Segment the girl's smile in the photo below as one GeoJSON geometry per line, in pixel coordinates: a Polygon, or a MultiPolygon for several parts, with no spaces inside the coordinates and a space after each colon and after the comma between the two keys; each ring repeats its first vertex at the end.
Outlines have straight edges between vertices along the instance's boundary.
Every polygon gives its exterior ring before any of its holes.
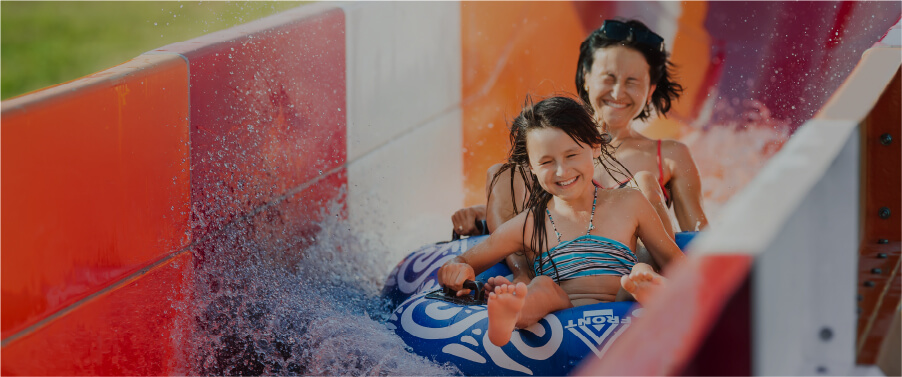
{"type": "Polygon", "coordinates": [[[566,187],[576,182],[576,180],[580,177],[575,177],[573,178],[565,181],[559,182],[557,182],[558,185],[564,187],[566,187]]]}

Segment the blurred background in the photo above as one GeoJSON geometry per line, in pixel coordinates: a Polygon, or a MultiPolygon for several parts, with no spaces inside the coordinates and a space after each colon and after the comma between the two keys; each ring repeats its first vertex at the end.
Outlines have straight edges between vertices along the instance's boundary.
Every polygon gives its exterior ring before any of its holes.
{"type": "Polygon", "coordinates": [[[145,52],[171,43],[183,41],[237,25],[307,3],[295,1],[259,1],[255,2],[211,1],[206,2],[146,1],[3,1],[0,6],[0,54],[2,58],[0,98],[4,100],[52,85],[66,82],[120,64],[145,52]]]}

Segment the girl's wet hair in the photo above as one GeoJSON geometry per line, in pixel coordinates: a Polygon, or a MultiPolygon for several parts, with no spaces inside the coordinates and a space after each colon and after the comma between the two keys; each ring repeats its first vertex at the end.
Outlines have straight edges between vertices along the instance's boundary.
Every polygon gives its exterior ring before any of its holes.
{"type": "Polygon", "coordinates": [[[537,257],[541,255],[547,243],[547,230],[545,226],[545,211],[551,196],[540,184],[535,175],[530,171],[526,140],[529,133],[537,129],[554,128],[561,130],[577,143],[590,148],[599,147],[603,153],[596,161],[601,164],[613,179],[613,173],[629,176],[629,172],[614,158],[609,144],[611,140],[611,135],[599,133],[597,125],[587,105],[575,99],[563,96],[551,97],[534,104],[528,95],[526,102],[520,114],[511,122],[510,137],[511,149],[507,160],[492,178],[489,193],[501,175],[508,171],[511,176],[511,191],[512,205],[515,213],[521,212],[523,208],[517,208],[514,187],[514,174],[519,173],[524,180],[528,193],[523,207],[532,213],[533,231],[530,245],[537,257]],[[620,168],[609,167],[605,160],[615,162],[620,168]]]}
{"type": "MultiPolygon", "coordinates": [[[[606,37],[603,31],[599,28],[592,32],[581,44],[575,80],[576,88],[580,98],[588,104],[592,103],[585,88],[585,77],[591,70],[594,60],[594,54],[599,49],[614,46],[625,46],[641,53],[650,67],[650,82],[657,85],[651,96],[651,104],[662,117],[672,108],[672,102],[678,98],[683,90],[682,86],[673,80],[675,66],[668,58],[668,53],[659,46],[654,46],[638,41],[634,38],[629,38],[622,40],[618,40],[606,37]]],[[[621,21],[635,30],[650,30],[645,24],[636,20],[621,21]]],[[[647,104],[643,110],[635,119],[644,120],[651,116],[650,106],[647,104]]]]}

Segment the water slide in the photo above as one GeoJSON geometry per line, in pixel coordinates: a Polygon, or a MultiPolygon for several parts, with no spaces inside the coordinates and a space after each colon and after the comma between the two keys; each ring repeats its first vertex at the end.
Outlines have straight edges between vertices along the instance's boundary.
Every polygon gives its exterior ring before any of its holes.
{"type": "Polygon", "coordinates": [[[572,92],[579,42],[607,17],[639,18],[664,37],[686,90],[669,117],[639,126],[650,137],[679,139],[689,145],[700,170],[711,227],[691,245],[689,262],[673,273],[670,286],[601,359],[585,359],[576,374],[880,374],[887,358],[898,367],[900,276],[900,16],[899,2],[403,2],[313,3],[250,23],[150,51],[114,68],[2,102],[2,375],[319,374],[453,375],[454,369],[413,356],[380,322],[385,314],[376,297],[390,268],[418,245],[449,239],[450,213],[460,207],[484,202],[485,168],[505,158],[507,122],[517,114],[525,96],[572,92]]]}

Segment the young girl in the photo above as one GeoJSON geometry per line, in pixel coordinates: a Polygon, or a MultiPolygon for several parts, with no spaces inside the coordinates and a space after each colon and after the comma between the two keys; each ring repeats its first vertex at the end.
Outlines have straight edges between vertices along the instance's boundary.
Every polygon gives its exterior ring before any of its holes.
{"type": "Polygon", "coordinates": [[[524,211],[502,225],[486,240],[444,264],[438,272],[438,282],[465,295],[462,284],[506,257],[522,250],[535,276],[527,285],[523,283],[511,284],[501,277],[493,278],[494,292],[489,294],[488,308],[489,318],[488,335],[493,344],[502,346],[509,341],[512,330],[534,324],[550,312],[593,303],[615,301],[621,286],[642,302],[648,293],[661,279],[648,264],[638,263],[634,252],[638,237],[645,243],[656,263],[663,267],[682,257],[682,253],[668,234],[652,206],[639,190],[631,189],[606,190],[593,183],[594,162],[599,157],[606,143],[586,109],[578,101],[563,97],[554,97],[526,107],[514,121],[511,130],[512,148],[510,161],[527,167],[531,175],[530,195],[524,211]]]}

